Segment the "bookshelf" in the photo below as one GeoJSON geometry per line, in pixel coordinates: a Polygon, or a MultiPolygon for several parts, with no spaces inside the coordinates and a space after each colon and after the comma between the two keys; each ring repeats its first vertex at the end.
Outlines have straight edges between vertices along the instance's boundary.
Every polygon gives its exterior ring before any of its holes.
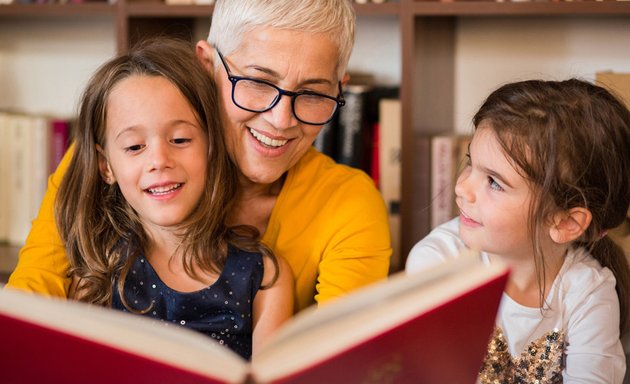
{"type": "MultiPolygon", "coordinates": [[[[513,20],[526,17],[547,18],[559,18],[578,17],[582,18],[630,16],[630,3],[614,1],[594,2],[572,2],[533,1],[521,2],[469,1],[453,2],[400,0],[400,16],[402,65],[401,86],[402,118],[401,232],[401,254],[407,254],[411,247],[430,230],[428,207],[431,203],[429,185],[415,185],[413,164],[415,153],[413,145],[416,136],[452,132],[455,128],[455,109],[457,29],[461,20],[482,17],[499,18],[513,20]]],[[[509,22],[505,27],[510,28],[509,22]]]]}
{"type": "Polygon", "coordinates": [[[6,245],[0,245],[0,283],[6,283],[10,274],[15,267],[17,263],[17,256],[19,251],[19,247],[6,245]]]}
{"type": "MultiPolygon", "coordinates": [[[[412,245],[429,231],[428,207],[430,203],[427,185],[415,185],[413,164],[414,154],[413,144],[415,136],[449,132],[455,130],[457,43],[457,34],[461,21],[480,17],[507,20],[531,17],[554,20],[561,18],[630,18],[630,2],[618,1],[573,1],[569,2],[541,1],[519,2],[470,1],[454,2],[400,0],[379,4],[355,5],[359,19],[380,16],[394,17],[400,34],[400,95],[402,103],[402,165],[401,206],[402,218],[401,249],[403,254],[407,254],[412,245]]],[[[198,31],[206,31],[213,6],[166,5],[158,0],[118,0],[114,3],[87,2],[80,4],[13,4],[0,6],[0,24],[4,18],[21,19],[27,18],[44,19],[46,23],[61,23],[68,18],[106,18],[113,24],[115,49],[122,52],[143,36],[164,32],[197,38],[198,31]]],[[[510,28],[510,23],[505,23],[503,28],[510,28]]]]}

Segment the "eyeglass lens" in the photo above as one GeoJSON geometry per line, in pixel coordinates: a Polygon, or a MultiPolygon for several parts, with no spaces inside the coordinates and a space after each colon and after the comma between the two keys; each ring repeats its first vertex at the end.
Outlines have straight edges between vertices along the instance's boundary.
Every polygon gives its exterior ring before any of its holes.
{"type": "MultiPolygon", "coordinates": [[[[241,107],[249,110],[263,112],[273,107],[281,96],[280,91],[272,85],[251,79],[239,79],[234,82],[233,97],[236,104],[241,107]]],[[[338,104],[336,100],[322,95],[304,94],[298,94],[293,97],[293,110],[297,118],[305,123],[318,124],[322,124],[328,121],[336,111],[338,104]]]]}

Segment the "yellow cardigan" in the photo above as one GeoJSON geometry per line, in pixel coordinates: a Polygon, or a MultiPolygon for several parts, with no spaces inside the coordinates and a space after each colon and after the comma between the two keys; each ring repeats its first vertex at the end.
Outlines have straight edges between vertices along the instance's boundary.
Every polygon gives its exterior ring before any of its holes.
{"type": "MultiPolygon", "coordinates": [[[[385,206],[381,197],[370,178],[362,172],[345,166],[336,164],[329,158],[311,148],[289,172],[272,212],[263,240],[276,254],[286,259],[295,275],[296,312],[316,302],[320,303],[387,276],[391,252],[389,231],[385,206]]],[[[53,296],[66,297],[70,281],[66,276],[68,261],[53,218],[53,204],[56,192],[70,161],[72,149],[65,156],[55,173],[49,179],[48,188],[38,215],[34,222],[25,246],[21,249],[18,264],[6,285],[53,296]]]]}

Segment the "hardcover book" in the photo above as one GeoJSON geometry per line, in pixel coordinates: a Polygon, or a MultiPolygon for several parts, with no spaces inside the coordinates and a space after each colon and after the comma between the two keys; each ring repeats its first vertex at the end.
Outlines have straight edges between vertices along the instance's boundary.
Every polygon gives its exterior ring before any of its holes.
{"type": "Polygon", "coordinates": [[[397,271],[404,268],[404,262],[402,258],[400,246],[401,238],[400,225],[401,174],[401,136],[402,126],[401,103],[399,99],[392,99],[386,98],[379,101],[379,129],[378,133],[379,143],[378,149],[379,171],[379,188],[388,210],[389,225],[391,234],[392,254],[390,265],[390,270],[397,271]]]}
{"type": "Polygon", "coordinates": [[[3,357],[0,362],[3,383],[133,383],[344,383],[474,383],[483,360],[508,272],[503,265],[483,265],[478,254],[465,255],[424,272],[415,274],[401,272],[317,308],[313,307],[299,313],[277,332],[269,342],[249,362],[206,336],[179,326],[153,320],[140,316],[75,302],[48,298],[6,288],[0,290],[0,337],[2,341],[3,357]]]}
{"type": "Polygon", "coordinates": [[[445,134],[441,135],[436,135],[431,138],[431,227],[434,228],[448,221],[459,214],[458,208],[455,202],[455,197],[454,190],[459,173],[463,170],[467,160],[466,157],[471,137],[466,135],[450,134],[445,134]]]}
{"type": "Polygon", "coordinates": [[[344,90],[345,106],[339,110],[336,125],[336,133],[338,137],[336,148],[337,154],[334,159],[339,163],[361,169],[368,174],[371,168],[371,152],[374,124],[379,121],[379,101],[384,98],[398,98],[399,89],[395,86],[368,85],[358,83],[346,86],[344,90]]]}

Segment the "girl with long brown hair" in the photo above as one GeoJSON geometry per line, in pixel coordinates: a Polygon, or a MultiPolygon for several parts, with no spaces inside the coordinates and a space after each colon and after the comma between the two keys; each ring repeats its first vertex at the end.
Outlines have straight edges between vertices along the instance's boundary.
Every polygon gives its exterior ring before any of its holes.
{"type": "Polygon", "coordinates": [[[59,189],[55,206],[55,219],[70,260],[71,298],[158,318],[203,332],[247,358],[280,323],[292,315],[292,277],[284,263],[260,242],[257,230],[249,226],[230,226],[227,220],[237,186],[237,170],[226,151],[215,83],[196,58],[191,45],[180,41],[163,38],[148,41],[106,63],[93,75],[83,95],[76,129],[74,155],[59,189]]]}
{"type": "Polygon", "coordinates": [[[420,271],[436,260],[454,256],[458,247],[464,246],[481,251],[486,263],[505,262],[512,270],[498,314],[496,327],[480,377],[482,383],[584,382],[593,383],[621,383],[624,375],[625,359],[620,340],[620,332],[625,329],[629,307],[630,273],[626,257],[606,234],[623,221],[630,202],[630,113],[621,101],[604,88],[576,79],[565,81],[526,81],[504,85],[491,94],[474,117],[475,130],[469,149],[469,163],[458,178],[455,189],[460,216],[436,229],[413,248],[407,263],[407,271],[420,271]]]}

